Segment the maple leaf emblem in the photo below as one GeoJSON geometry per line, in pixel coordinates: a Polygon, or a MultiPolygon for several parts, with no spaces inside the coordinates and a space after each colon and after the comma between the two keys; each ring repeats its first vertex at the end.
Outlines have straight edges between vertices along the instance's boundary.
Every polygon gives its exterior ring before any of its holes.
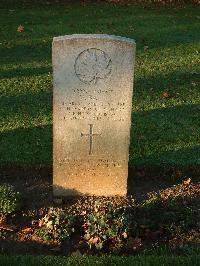
{"type": "Polygon", "coordinates": [[[78,56],[75,63],[75,72],[78,78],[83,82],[89,84],[87,83],[92,83],[96,84],[98,79],[103,79],[109,76],[112,70],[111,66],[112,62],[108,55],[103,51],[99,49],[94,48],[90,48],[90,49],[85,50],[81,53],[78,56]]]}

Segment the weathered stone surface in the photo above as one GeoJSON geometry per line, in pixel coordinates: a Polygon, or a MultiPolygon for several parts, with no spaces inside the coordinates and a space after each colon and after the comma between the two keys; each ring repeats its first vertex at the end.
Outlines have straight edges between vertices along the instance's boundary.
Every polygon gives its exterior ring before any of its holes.
{"type": "Polygon", "coordinates": [[[79,194],[112,196],[110,195],[125,195],[127,191],[128,159],[129,151],[129,137],[130,133],[132,100],[134,60],[135,54],[135,42],[130,39],[115,36],[103,35],[92,35],[75,35],[56,37],[53,41],[53,72],[54,84],[53,117],[53,187],[55,196],[70,196],[79,194]]]}

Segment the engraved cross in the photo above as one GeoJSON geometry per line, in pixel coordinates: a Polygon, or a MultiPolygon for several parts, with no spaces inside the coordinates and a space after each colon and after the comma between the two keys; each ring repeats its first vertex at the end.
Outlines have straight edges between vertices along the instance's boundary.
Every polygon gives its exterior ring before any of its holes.
{"type": "Polygon", "coordinates": [[[92,148],[93,140],[93,136],[99,136],[102,134],[93,134],[93,124],[89,124],[90,128],[89,130],[89,134],[85,134],[81,133],[81,137],[86,136],[90,137],[89,138],[90,144],[89,155],[93,154],[92,153],[92,148]]]}

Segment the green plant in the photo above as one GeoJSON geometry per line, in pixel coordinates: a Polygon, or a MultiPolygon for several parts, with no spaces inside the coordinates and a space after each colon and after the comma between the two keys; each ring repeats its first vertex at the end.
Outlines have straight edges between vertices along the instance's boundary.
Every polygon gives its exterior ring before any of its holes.
{"type": "Polygon", "coordinates": [[[143,201],[142,206],[146,208],[154,208],[156,205],[160,203],[161,199],[160,195],[157,193],[155,192],[151,192],[147,194],[148,198],[147,199],[143,201]]]}
{"type": "Polygon", "coordinates": [[[111,251],[117,251],[121,249],[125,244],[132,226],[133,222],[131,218],[131,214],[128,212],[126,208],[113,208],[111,201],[106,206],[102,206],[99,202],[95,201],[95,211],[87,216],[83,225],[84,236],[84,240],[86,241],[90,248],[94,247],[95,249],[99,250],[103,249],[111,251]]]}
{"type": "Polygon", "coordinates": [[[52,239],[57,240],[68,240],[72,234],[75,231],[75,227],[74,229],[76,219],[75,216],[69,214],[60,209],[56,209],[50,208],[48,212],[40,221],[40,227],[37,231],[38,236],[42,237],[45,240],[50,240],[52,239]]]}
{"type": "Polygon", "coordinates": [[[5,215],[9,214],[18,210],[20,206],[20,196],[19,192],[15,191],[14,187],[12,185],[6,184],[2,184],[4,185],[0,185],[0,214],[1,216],[5,216],[5,215]]]}
{"type": "Polygon", "coordinates": [[[48,229],[44,227],[42,228],[37,229],[37,232],[36,230],[37,235],[45,241],[48,241],[53,240],[53,235],[49,233],[48,229]]]}

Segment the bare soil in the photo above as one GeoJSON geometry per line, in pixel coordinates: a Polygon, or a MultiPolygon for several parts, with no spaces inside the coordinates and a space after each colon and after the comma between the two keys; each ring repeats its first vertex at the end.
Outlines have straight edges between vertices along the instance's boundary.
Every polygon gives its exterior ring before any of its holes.
{"type": "MultiPolygon", "coordinates": [[[[5,166],[0,168],[0,183],[8,183],[14,186],[17,191],[21,192],[22,198],[22,207],[23,211],[18,214],[10,216],[6,224],[1,227],[0,224],[0,247],[1,253],[12,254],[60,254],[64,255],[71,254],[76,243],[71,242],[61,246],[54,241],[43,241],[34,234],[35,226],[42,215],[46,213],[48,207],[57,206],[53,203],[52,188],[52,167],[44,166],[31,166],[33,167],[23,166],[14,166],[16,167],[5,166]]],[[[156,192],[160,193],[161,197],[167,197],[170,195],[182,194],[184,196],[196,195],[196,194],[200,195],[200,185],[198,182],[198,169],[193,171],[189,169],[185,172],[173,168],[163,171],[163,169],[146,167],[142,168],[129,168],[128,187],[128,195],[133,197],[136,202],[140,202],[147,198],[149,192],[156,192]],[[194,183],[188,187],[186,183],[186,191],[184,185],[179,185],[185,178],[187,181],[190,176],[194,182],[194,183]]],[[[85,203],[84,197],[80,197],[69,200],[65,199],[62,206],[69,207],[67,206],[83,207],[85,203]]],[[[125,202],[127,198],[116,198],[115,202],[125,202]]],[[[96,199],[92,198],[91,204],[96,199]]]]}

